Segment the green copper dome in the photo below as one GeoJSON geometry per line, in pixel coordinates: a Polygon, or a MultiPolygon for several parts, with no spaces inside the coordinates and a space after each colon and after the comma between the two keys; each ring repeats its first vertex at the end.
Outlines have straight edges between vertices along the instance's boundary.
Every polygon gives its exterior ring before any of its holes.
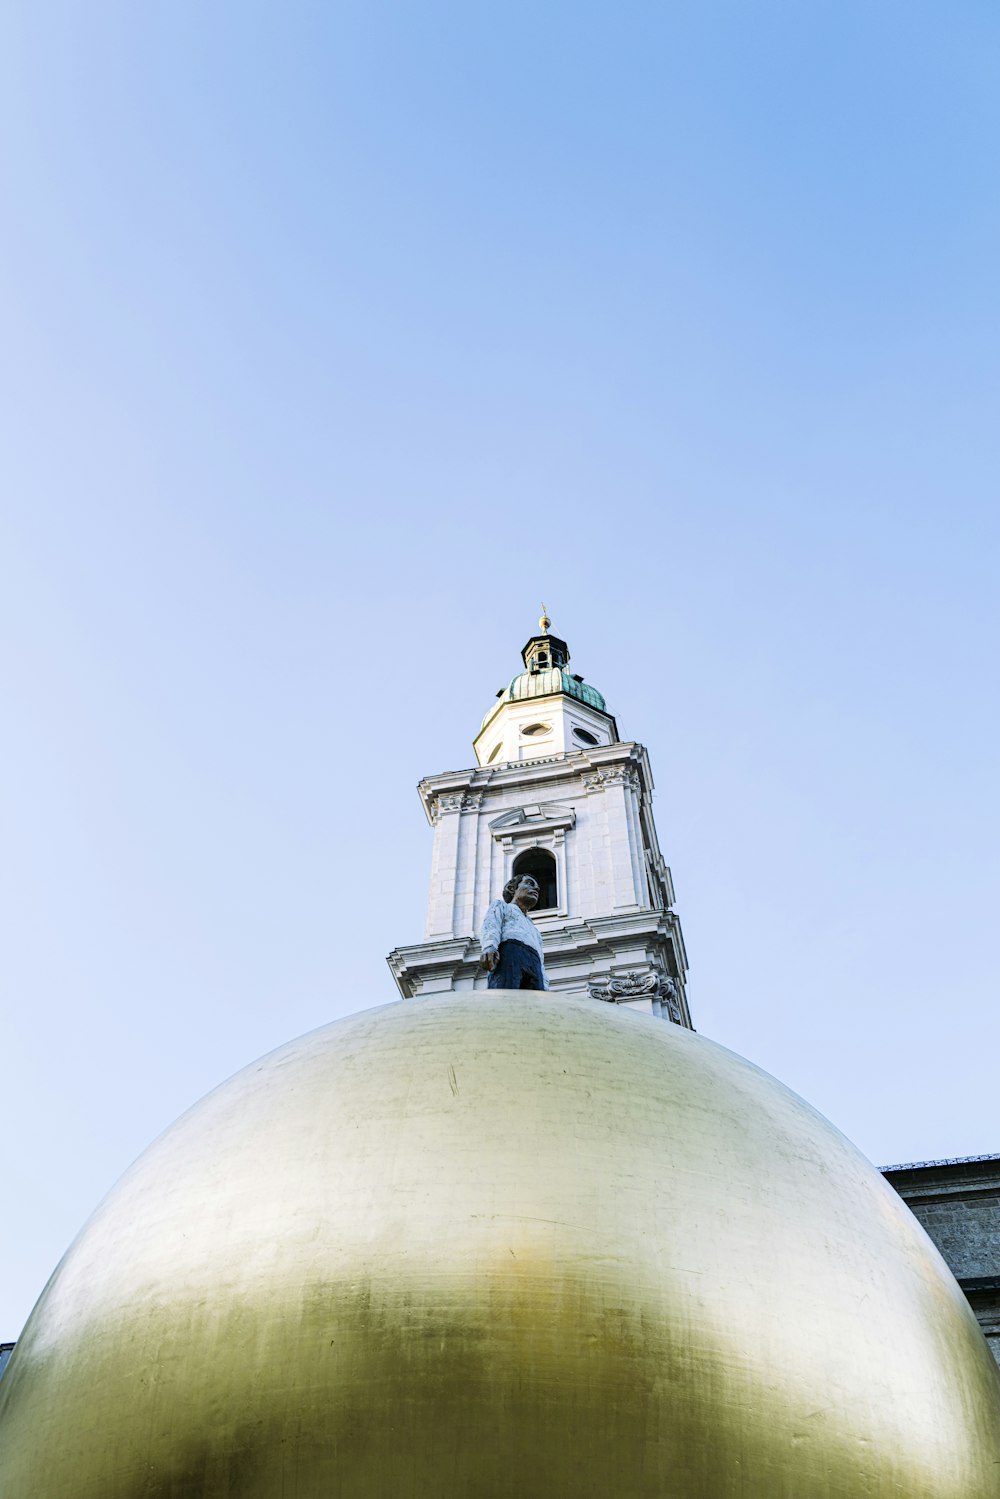
{"type": "Polygon", "coordinates": [[[547,670],[525,671],[515,676],[502,696],[502,701],[520,701],[556,693],[565,693],[601,711],[606,711],[606,701],[599,691],[567,670],[558,668],[552,668],[547,670]]]}
{"type": "Polygon", "coordinates": [[[569,653],[565,641],[548,633],[548,620],[543,610],[543,633],[532,637],[521,651],[525,669],[514,677],[507,688],[497,692],[498,703],[493,706],[483,719],[483,727],[504,703],[523,701],[558,694],[565,694],[602,712],[607,712],[606,702],[602,694],[569,669],[569,653]]]}

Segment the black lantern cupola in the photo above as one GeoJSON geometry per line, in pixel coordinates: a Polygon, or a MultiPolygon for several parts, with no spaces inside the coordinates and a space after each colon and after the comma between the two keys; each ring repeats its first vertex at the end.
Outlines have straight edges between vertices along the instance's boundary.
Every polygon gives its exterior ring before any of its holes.
{"type": "Polygon", "coordinates": [[[522,649],[522,659],[526,670],[531,673],[536,673],[556,669],[564,669],[570,660],[567,642],[549,633],[551,622],[543,606],[542,614],[539,623],[541,633],[531,637],[522,649]]]}

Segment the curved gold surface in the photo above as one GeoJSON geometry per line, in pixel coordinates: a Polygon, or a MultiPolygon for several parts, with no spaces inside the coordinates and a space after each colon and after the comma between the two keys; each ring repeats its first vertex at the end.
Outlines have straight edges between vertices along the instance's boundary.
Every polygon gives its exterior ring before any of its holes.
{"type": "Polygon", "coordinates": [[[131,1169],[86,1225],[42,1295],[0,1385],[0,1492],[9,1499],[634,1499],[996,1499],[1000,1488],[1000,1381],[971,1312],[923,1231],[874,1169],[816,1112],[747,1062],[688,1031],[591,1001],[497,991],[407,1002],[367,1011],[294,1042],[235,1076],[180,1119],[131,1169]]]}

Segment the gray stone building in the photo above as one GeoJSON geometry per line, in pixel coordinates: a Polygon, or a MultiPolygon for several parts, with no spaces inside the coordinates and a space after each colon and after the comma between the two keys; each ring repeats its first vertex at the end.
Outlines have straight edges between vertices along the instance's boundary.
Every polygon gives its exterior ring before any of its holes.
{"type": "Polygon", "coordinates": [[[1000,1154],[898,1165],[883,1168],[883,1175],[905,1201],[935,1243],[964,1292],[982,1328],[995,1358],[1000,1365],[1000,1154]]]}

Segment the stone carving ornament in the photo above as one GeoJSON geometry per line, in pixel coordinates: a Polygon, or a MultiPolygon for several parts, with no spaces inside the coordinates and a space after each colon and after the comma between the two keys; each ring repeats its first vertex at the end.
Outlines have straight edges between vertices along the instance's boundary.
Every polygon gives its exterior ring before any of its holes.
{"type": "Polygon", "coordinates": [[[590,985],[590,992],[592,997],[605,1002],[614,1003],[645,997],[656,997],[668,1010],[672,1019],[678,1024],[682,1020],[677,999],[677,991],[675,981],[667,976],[633,970],[603,983],[590,985]]]}

